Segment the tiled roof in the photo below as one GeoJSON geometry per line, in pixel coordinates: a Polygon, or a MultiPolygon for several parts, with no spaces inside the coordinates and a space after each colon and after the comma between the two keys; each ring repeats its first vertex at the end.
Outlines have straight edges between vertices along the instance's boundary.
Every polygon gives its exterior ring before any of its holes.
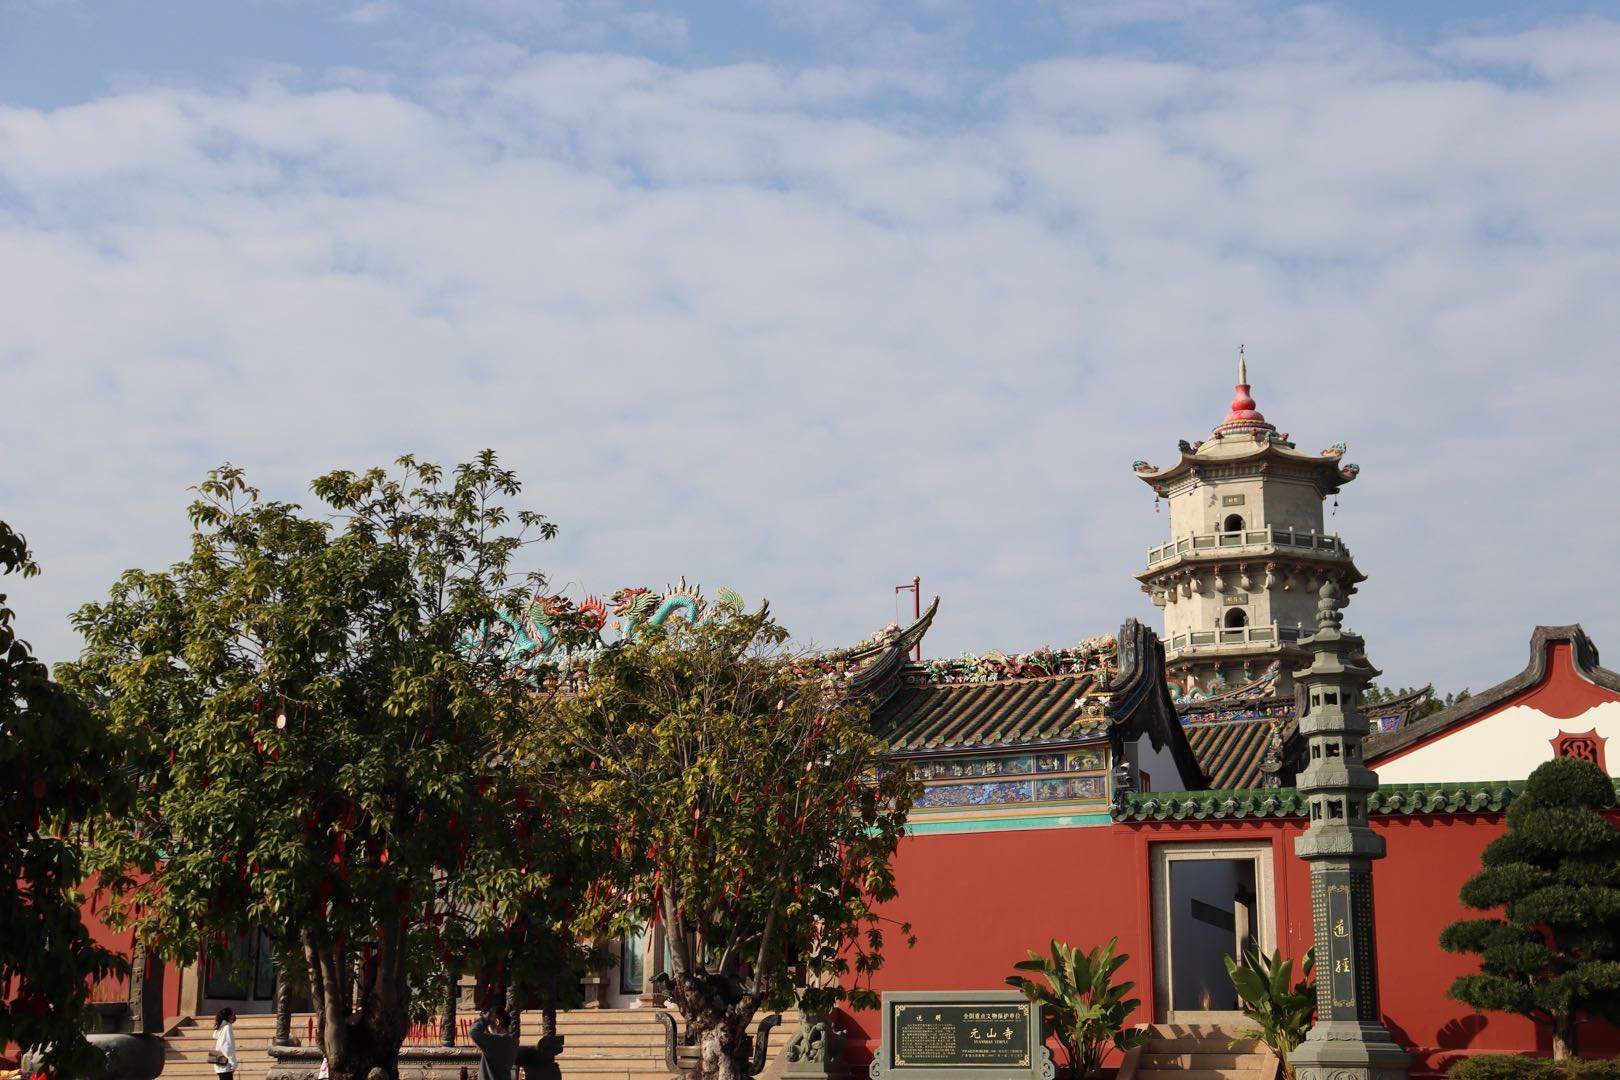
{"type": "Polygon", "coordinates": [[[1079,741],[1102,734],[1110,720],[1100,712],[1108,698],[1094,671],[1084,674],[975,683],[937,684],[908,679],[874,713],[875,730],[900,754],[945,749],[1025,746],[1079,741]]]}
{"type": "MultiPolygon", "coordinates": [[[[1115,820],[1128,821],[1304,817],[1309,803],[1295,788],[1219,790],[1188,792],[1131,792],[1118,795],[1112,810],[1115,820]]],[[[1383,785],[1368,797],[1368,812],[1379,816],[1433,814],[1490,813],[1503,811],[1524,788],[1524,780],[1467,784],[1413,784],[1383,785]]],[[[1616,791],[1620,794],[1620,781],[1615,781],[1616,791]]]]}
{"type": "Polygon", "coordinates": [[[1260,787],[1265,777],[1261,767],[1267,751],[1273,726],[1269,720],[1243,720],[1230,722],[1191,724],[1183,726],[1188,740],[1212,787],[1218,789],[1246,789],[1260,787]]]}

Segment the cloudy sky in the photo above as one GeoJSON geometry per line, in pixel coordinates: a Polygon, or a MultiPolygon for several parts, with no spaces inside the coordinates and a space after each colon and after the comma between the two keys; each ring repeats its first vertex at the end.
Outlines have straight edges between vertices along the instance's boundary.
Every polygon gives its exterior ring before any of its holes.
{"type": "Polygon", "coordinates": [[[405,450],[452,463],[490,445],[526,480],[526,501],[563,527],[534,557],[575,595],[680,577],[765,597],[802,638],[846,643],[895,617],[893,585],[917,575],[944,600],[930,654],[1068,643],[1156,613],[1130,577],[1168,527],[1130,463],[1167,461],[1224,415],[1241,341],[1261,409],[1307,451],[1344,439],[1363,471],[1332,518],[1369,577],[1348,612],[1390,682],[1480,687],[1518,671],[1534,624],[1577,621],[1620,658],[1620,499],[1614,478],[1620,372],[1620,6],[1441,2],[1298,6],[1230,0],[637,3],[633,0],[0,0],[0,514],[28,534],[46,574],[9,587],[23,633],[51,660],[76,650],[67,615],[129,566],[161,567],[184,554],[186,488],[219,461],[235,461],[274,496],[298,499],[317,472],[386,462],[405,450]]]}

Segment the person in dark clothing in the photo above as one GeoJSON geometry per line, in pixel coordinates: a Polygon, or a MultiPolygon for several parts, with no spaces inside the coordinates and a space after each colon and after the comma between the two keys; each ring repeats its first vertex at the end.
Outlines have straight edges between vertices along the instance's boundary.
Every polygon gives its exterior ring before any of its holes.
{"type": "Polygon", "coordinates": [[[511,1033],[510,1015],[504,1007],[496,1007],[479,1017],[470,1027],[470,1037],[481,1053],[479,1080],[511,1080],[518,1042],[517,1036],[511,1033]]]}

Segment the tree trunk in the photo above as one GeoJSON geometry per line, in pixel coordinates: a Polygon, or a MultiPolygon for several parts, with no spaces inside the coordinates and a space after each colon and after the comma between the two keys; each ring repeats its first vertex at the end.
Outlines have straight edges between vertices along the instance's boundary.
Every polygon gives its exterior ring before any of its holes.
{"type": "Polygon", "coordinates": [[[1568,1060],[1576,1055],[1577,1047],[1576,1025],[1570,1018],[1560,1017],[1555,1020],[1552,1029],[1552,1047],[1553,1059],[1557,1061],[1568,1060]]]}
{"type": "Polygon", "coordinates": [[[302,944],[310,973],[312,1003],[317,1015],[319,1045],[327,1060],[332,1080],[367,1080],[373,1070],[380,1070],[388,1080],[398,1080],[398,1052],[409,1029],[408,1000],[404,977],[403,926],[384,926],[381,931],[374,971],[368,966],[365,986],[356,987],[354,958],[345,940],[317,947],[307,936],[302,944]],[[352,996],[358,992],[358,1008],[352,996]]]}
{"type": "Polygon", "coordinates": [[[750,1063],[747,1059],[748,1029],[759,1003],[758,994],[743,992],[734,980],[706,973],[696,976],[683,971],[669,979],[670,998],[687,1021],[688,1030],[700,1052],[697,1075],[690,1080],[746,1080],[750,1063]]]}

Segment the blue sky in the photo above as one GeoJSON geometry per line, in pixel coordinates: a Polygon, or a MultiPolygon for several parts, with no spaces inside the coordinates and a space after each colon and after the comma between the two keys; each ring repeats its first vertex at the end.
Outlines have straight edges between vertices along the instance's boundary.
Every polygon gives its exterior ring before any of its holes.
{"type": "Polygon", "coordinates": [[[1155,613],[1130,577],[1166,529],[1130,462],[1164,461],[1223,415],[1241,341],[1262,410],[1310,451],[1344,439],[1363,470],[1333,519],[1369,577],[1348,612],[1390,682],[1482,686],[1518,671],[1534,624],[1582,621],[1601,645],[1620,650],[1612,465],[1620,375],[1620,10],[1614,4],[1270,4],[1228,0],[1150,0],[1141,4],[800,3],[670,4],[518,0],[188,3],[0,0],[0,384],[7,407],[0,511],[31,538],[46,575],[8,584],[23,632],[51,659],[74,651],[67,615],[129,566],[161,566],[183,554],[185,486],[229,458],[278,497],[299,498],[311,475],[413,452],[451,462],[493,445],[527,480],[529,501],[564,529],[535,558],[574,594],[687,578],[764,597],[807,640],[852,641],[895,616],[892,586],[918,573],[944,599],[929,653],[1070,643],[1155,613]]]}

